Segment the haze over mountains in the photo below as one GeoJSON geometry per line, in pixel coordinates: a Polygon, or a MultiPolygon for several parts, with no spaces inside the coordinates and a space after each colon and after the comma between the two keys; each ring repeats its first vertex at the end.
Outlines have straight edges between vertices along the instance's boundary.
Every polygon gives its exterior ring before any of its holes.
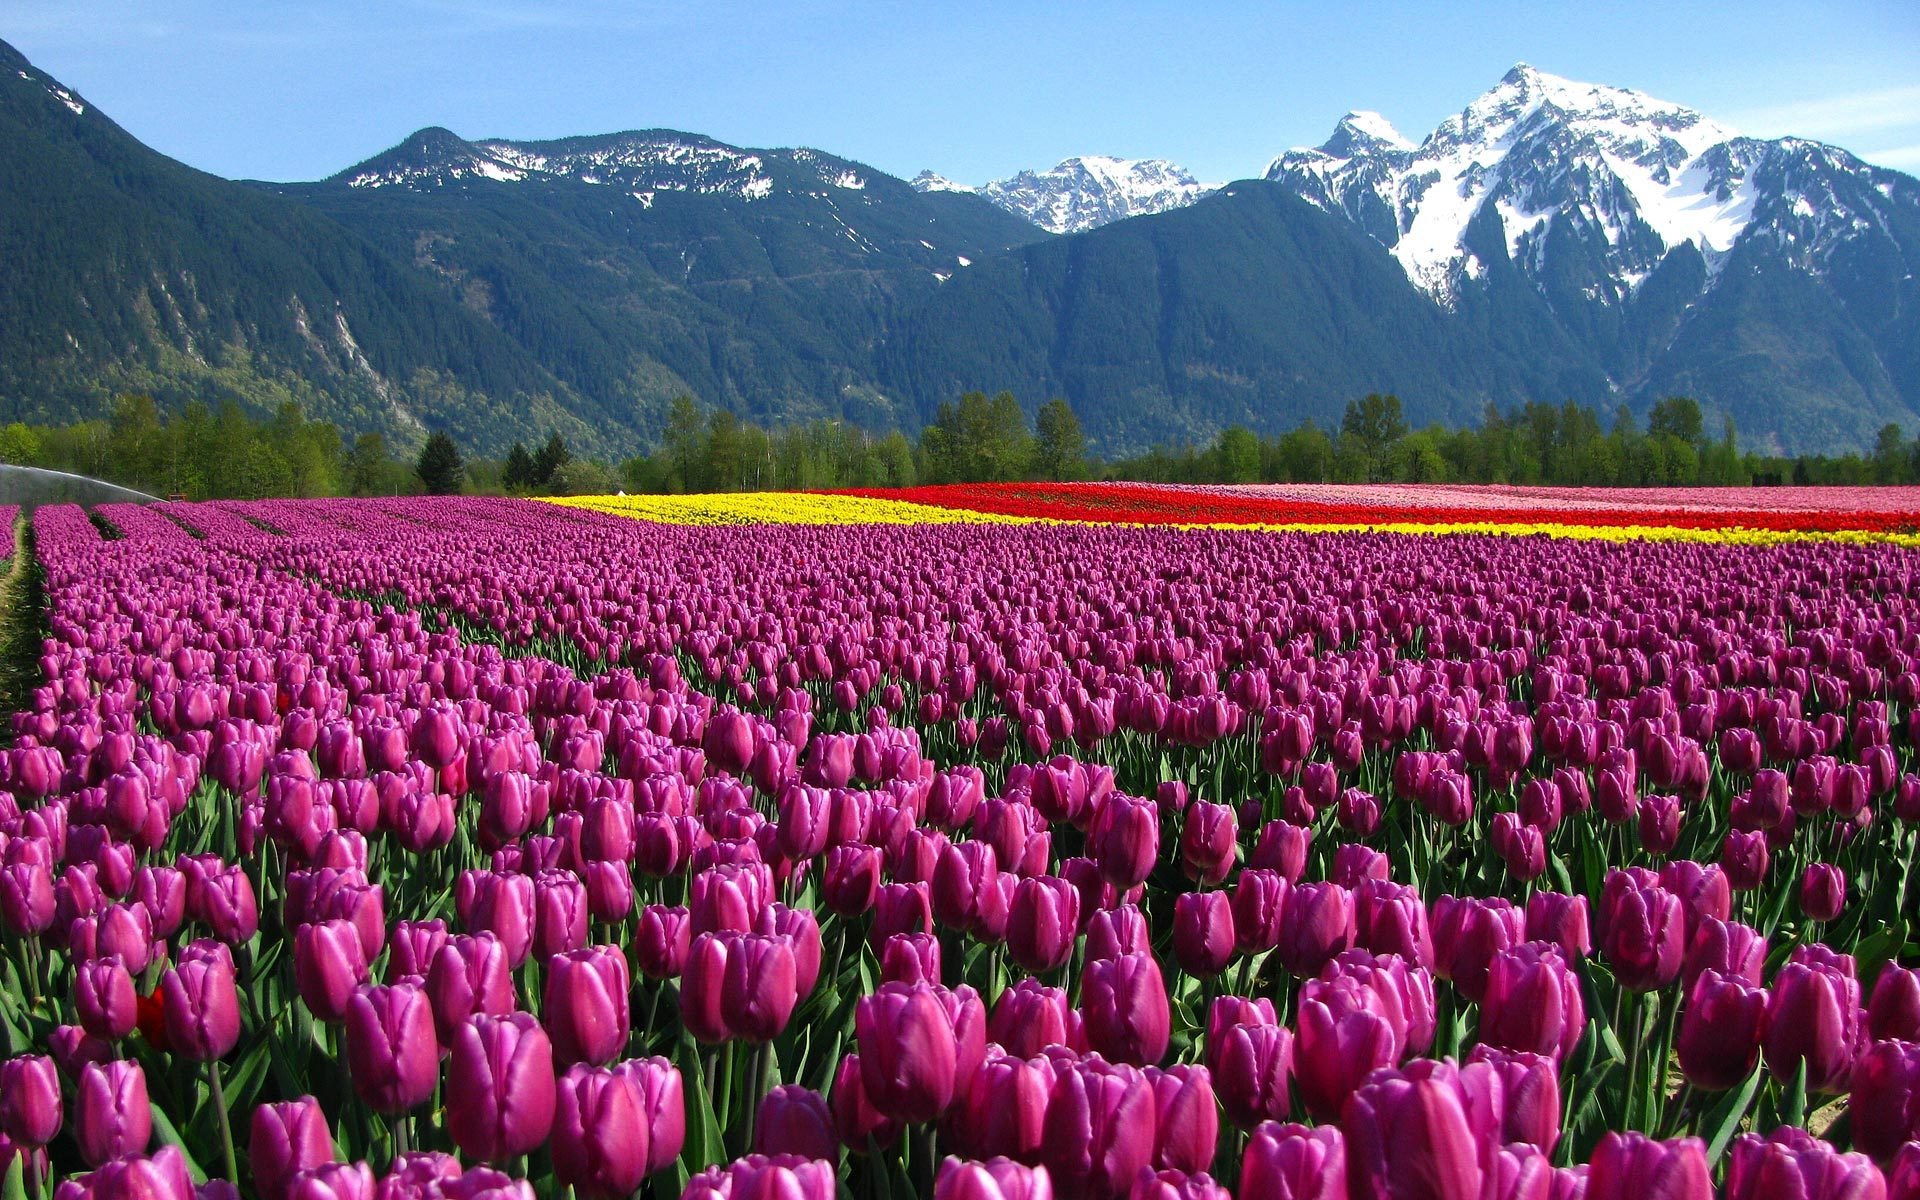
{"type": "Polygon", "coordinates": [[[696,134],[653,130],[535,142],[471,140],[434,128],[320,183],[227,182],[165,159],[0,42],[0,241],[11,269],[0,282],[0,419],[63,419],[98,411],[114,390],[140,386],[167,402],[229,396],[255,407],[297,397],[311,414],[411,442],[440,427],[484,453],[556,429],[589,451],[625,455],[650,443],[678,393],[772,424],[819,416],[914,430],[959,391],[1012,389],[1030,409],[1054,394],[1073,401],[1097,450],[1114,454],[1242,423],[1267,432],[1336,419],[1348,398],[1395,390],[1414,420],[1475,421],[1488,404],[1573,400],[1610,409],[1682,391],[1738,421],[1744,443],[1800,451],[1863,445],[1888,421],[1920,429],[1920,183],[1818,142],[1744,139],[1697,113],[1623,89],[1572,83],[1522,65],[1416,143],[1374,113],[1350,113],[1321,147],[1282,152],[1259,178],[1207,185],[1171,163],[1087,156],[971,189],[925,173],[910,183],[823,151],[739,149],[696,134]]]}

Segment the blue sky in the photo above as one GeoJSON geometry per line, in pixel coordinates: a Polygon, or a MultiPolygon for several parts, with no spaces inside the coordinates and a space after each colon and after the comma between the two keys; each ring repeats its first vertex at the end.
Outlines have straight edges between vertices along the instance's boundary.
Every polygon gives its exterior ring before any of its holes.
{"type": "Polygon", "coordinates": [[[1749,134],[1817,136],[1904,171],[1920,172],[1920,5],[1910,3],[1482,3],[1326,4],[800,0],[743,4],[734,0],[250,0],[0,0],[0,35],[155,148],[219,175],[288,180],[322,177],[380,151],[423,125],[445,125],[466,136],[546,137],[648,127],[683,128],[747,146],[813,145],[904,176],[926,167],[974,184],[1083,152],[1172,158],[1210,181],[1255,175],[1278,150],[1318,142],[1348,108],[1378,109],[1416,140],[1522,59],[1557,75],[1636,88],[1695,107],[1749,134]]]}

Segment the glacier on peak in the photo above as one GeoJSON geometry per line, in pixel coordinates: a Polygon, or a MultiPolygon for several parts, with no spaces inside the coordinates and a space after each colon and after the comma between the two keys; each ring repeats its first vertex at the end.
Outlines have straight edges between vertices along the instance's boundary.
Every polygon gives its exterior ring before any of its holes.
{"type": "Polygon", "coordinates": [[[1756,217],[1755,172],[1788,144],[1750,139],[1692,109],[1627,88],[1573,81],[1520,62],[1459,112],[1446,118],[1416,146],[1371,112],[1349,113],[1320,148],[1287,151],[1271,163],[1265,175],[1327,211],[1347,217],[1388,248],[1414,283],[1443,304],[1452,304],[1462,280],[1480,277],[1485,266],[1469,232],[1486,212],[1504,236],[1506,253],[1528,276],[1539,277],[1556,224],[1596,233],[1601,276],[1593,284],[1608,303],[1624,300],[1673,249],[1690,242],[1705,258],[1711,276],[1756,217]]]}

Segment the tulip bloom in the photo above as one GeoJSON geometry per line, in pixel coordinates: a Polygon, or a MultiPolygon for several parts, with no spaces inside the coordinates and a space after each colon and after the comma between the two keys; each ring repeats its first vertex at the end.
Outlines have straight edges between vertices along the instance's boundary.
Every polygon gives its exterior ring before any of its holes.
{"type": "Polygon", "coordinates": [[[1196,883],[1210,886],[1222,882],[1232,870],[1237,854],[1237,825],[1234,811],[1230,806],[1201,801],[1193,803],[1186,809],[1179,844],[1182,871],[1196,883]]]}
{"type": "Polygon", "coordinates": [[[1341,1121],[1348,1147],[1348,1183],[1353,1200],[1479,1200],[1493,1164],[1493,1153],[1499,1131],[1499,1113],[1488,1108],[1484,1095],[1469,1087],[1453,1064],[1420,1059],[1403,1070],[1381,1073],[1355,1091],[1341,1121]]]}
{"type": "Polygon", "coordinates": [[[1053,1200],[1054,1194],[1049,1175],[1044,1166],[1026,1166],[1007,1158],[997,1157],[984,1161],[967,1161],[949,1156],[943,1161],[935,1181],[932,1200],[1053,1200]]]}
{"type": "Polygon", "coordinates": [[[1015,1058],[1031,1058],[1054,1046],[1061,1046],[1077,1051],[1085,1049],[1085,1037],[1079,1012],[1072,1007],[1065,989],[1049,987],[1033,979],[1024,979],[1003,990],[989,1020],[987,1037],[1015,1058]]]}
{"type": "Polygon", "coordinates": [[[1551,1154],[1560,1139],[1562,1128],[1559,1073],[1556,1060],[1550,1056],[1522,1051],[1507,1051],[1483,1044],[1475,1047],[1467,1061],[1471,1065],[1486,1065],[1500,1080],[1503,1112],[1500,1139],[1505,1144],[1526,1143],[1544,1154],[1551,1154]]]}
{"type": "Polygon", "coordinates": [[[1823,863],[1813,863],[1808,866],[1803,875],[1799,895],[1801,909],[1810,920],[1817,922],[1831,921],[1838,917],[1844,906],[1847,889],[1846,875],[1837,865],[1823,863]]]}
{"type": "Polygon", "coordinates": [[[238,1042],[241,1024],[235,970],[229,949],[220,942],[201,939],[182,952],[178,965],[163,974],[162,991],[167,1040],[170,1050],[191,1061],[206,1062],[226,1056],[238,1042]]]}
{"type": "Polygon", "coordinates": [[[1675,1042],[1679,1065],[1687,1081],[1701,1090],[1718,1091],[1733,1087],[1748,1076],[1757,1062],[1768,999],[1767,992],[1742,978],[1707,968],[1693,981],[1675,1042]]]}
{"type": "Polygon", "coordinates": [[[1305,978],[1318,973],[1331,958],[1353,946],[1356,934],[1353,895],[1349,889],[1330,882],[1300,884],[1293,887],[1285,905],[1277,953],[1281,965],[1296,977],[1305,978]]]}
{"type": "Polygon", "coordinates": [[[1080,912],[1080,894],[1063,878],[1042,875],[1022,879],[1015,888],[1008,915],[1006,943],[1014,962],[1029,972],[1040,974],[1054,970],[1065,964],[1072,953],[1080,912]]]}
{"type": "Polygon", "coordinates": [[[132,976],[118,958],[100,958],[77,964],[74,978],[74,1002],[80,1025],[92,1036],[110,1042],[126,1037],[134,1031],[137,1019],[135,990],[132,976]]]}
{"type": "Polygon", "coordinates": [[[504,948],[491,933],[453,936],[436,954],[427,972],[425,990],[433,1012],[437,1039],[442,1047],[451,1046],[461,1026],[475,1013],[499,1016],[512,1012],[518,1006],[504,948]]]}
{"type": "Polygon", "coordinates": [[[1848,1102],[1854,1145],[1881,1163],[1888,1163],[1906,1142],[1920,1140],[1920,1044],[1895,1040],[1876,1042],[1862,1054],[1853,1069],[1848,1102]]]}
{"type": "Polygon", "coordinates": [[[1415,889],[1380,879],[1368,879],[1359,884],[1354,891],[1356,944],[1375,953],[1397,955],[1424,968],[1432,969],[1434,953],[1426,906],[1415,889]]]}
{"type": "Polygon", "coordinates": [[[712,1167],[690,1179],[682,1193],[682,1200],[774,1200],[834,1200],[837,1190],[836,1174],[832,1163],[817,1160],[809,1161],[791,1155],[769,1156],[753,1154],[727,1164],[712,1167]]]}
{"type": "Polygon", "coordinates": [[[1152,1087],[1143,1072],[1125,1067],[1109,1067],[1085,1063],[1066,1066],[1059,1073],[1048,1103],[1041,1159],[1063,1195],[1109,1198],[1123,1196],[1142,1169],[1149,1166],[1157,1138],[1157,1107],[1152,1087]]]}
{"type": "Polygon", "coordinates": [[[1089,962],[1082,980],[1082,1010],[1089,1046],[1114,1062],[1150,1065],[1164,1057],[1170,1040],[1171,1016],[1167,993],[1159,966],[1150,953],[1134,952],[1112,959],[1089,962]]]}
{"type": "Polygon", "coordinates": [[[1697,1138],[1683,1138],[1662,1142],[1634,1132],[1608,1132],[1602,1136],[1591,1155],[1585,1195],[1587,1200],[1643,1200],[1654,1195],[1665,1200],[1714,1200],[1703,1141],[1697,1138]]]}
{"type": "Polygon", "coordinates": [[[342,919],[332,919],[300,926],[296,931],[294,946],[294,972],[296,987],[302,999],[316,1018],[326,1022],[342,1021],[354,990],[369,977],[369,968],[359,933],[350,922],[342,919]]]}
{"type": "Polygon", "coordinates": [[[1389,1012],[1380,993],[1354,978],[1312,979],[1301,988],[1293,1058],[1295,1079],[1301,1098],[1318,1122],[1337,1120],[1349,1097],[1375,1070],[1396,1065],[1405,1050],[1405,1015],[1389,1012]]]}
{"type": "Polygon", "coordinates": [[[1150,1067],[1144,1071],[1155,1096],[1156,1132],[1153,1165],[1163,1169],[1197,1174],[1212,1163],[1217,1146],[1218,1128],[1218,1108],[1208,1069],[1201,1065],[1181,1064],[1162,1070],[1150,1067]]]}
{"type": "Polygon", "coordinates": [[[652,1174],[674,1163],[684,1149],[685,1129],[684,1087],[680,1071],[666,1059],[656,1056],[643,1059],[631,1059],[615,1064],[611,1071],[632,1081],[640,1101],[640,1112],[645,1121],[648,1148],[646,1173],[652,1174]]]}
{"type": "Polygon", "coordinates": [[[1883,967],[1867,1004],[1867,1029],[1871,1040],[1898,1039],[1911,1042],[1920,1041],[1920,969],[1907,969],[1891,963],[1883,967]]]}
{"type": "Polygon", "coordinates": [[[615,1058],[627,1042],[630,1032],[629,1005],[630,981],[626,958],[616,947],[601,945],[557,955],[549,961],[542,1017],[554,1047],[557,1064],[589,1063],[601,1066],[615,1058]]]}
{"type": "Polygon", "coordinates": [[[1553,942],[1558,946],[1569,963],[1577,962],[1591,952],[1588,899],[1583,895],[1569,895],[1540,889],[1528,897],[1526,908],[1525,935],[1528,940],[1553,942]]]}
{"type": "Polygon", "coordinates": [[[832,1114],[824,1098],[817,1091],[798,1085],[783,1085],[770,1090],[760,1101],[754,1126],[754,1153],[767,1155],[790,1154],[806,1159],[833,1159],[837,1156],[838,1140],[834,1130],[832,1114]]]}
{"type": "Polygon", "coordinates": [[[497,1164],[529,1151],[547,1139],[556,1109],[556,1091],[551,1041],[533,1016],[521,1012],[500,1017],[475,1014],[460,1028],[452,1044],[445,1089],[448,1132],[465,1156],[497,1164]]]}
{"type": "Polygon", "coordinates": [[[1251,1129],[1264,1121],[1283,1120],[1290,1111],[1288,1080],[1292,1067],[1294,1037],[1286,1028],[1273,1024],[1237,1024],[1226,1027],[1218,1039],[1209,1036],[1207,1055],[1214,1068],[1215,1089],[1230,1121],[1244,1129],[1251,1129]]]}
{"type": "Polygon", "coordinates": [[[551,1143],[555,1175],[559,1181],[584,1197],[609,1199],[628,1196],[645,1180],[649,1159],[649,1137],[639,1092],[632,1078],[580,1062],[569,1069],[557,1084],[551,1143]]]}
{"type": "Polygon", "coordinates": [[[1238,1200],[1345,1200],[1348,1196],[1347,1154],[1345,1142],[1338,1126],[1325,1125],[1311,1128],[1300,1125],[1269,1122],[1256,1129],[1244,1150],[1238,1200]]]}
{"type": "Polygon", "coordinates": [[[0,1133],[18,1146],[44,1147],[58,1134],[63,1122],[60,1079],[54,1060],[44,1055],[22,1055],[0,1063],[0,1133]]]}
{"type": "Polygon", "coordinates": [[[1150,801],[1112,793],[1100,807],[1088,835],[1088,854],[1095,862],[1104,878],[1118,888],[1127,889],[1144,882],[1152,870],[1158,855],[1159,841],[1159,816],[1155,805],[1150,801]]]}
{"type": "Polygon", "coordinates": [[[1584,1033],[1586,1017],[1580,982],[1552,943],[1527,942],[1497,953],[1491,962],[1481,1006],[1480,1038],[1483,1043],[1511,1050],[1545,1054],[1561,1062],[1573,1051],[1584,1033]]]}
{"type": "Polygon", "coordinates": [[[1461,993],[1476,1003],[1484,997],[1488,970],[1495,954],[1525,940],[1526,913],[1502,898],[1460,898],[1442,894],[1433,904],[1433,938],[1435,969],[1438,974],[1451,980],[1461,993]]]}
{"type": "Polygon", "coordinates": [[[1244,954],[1251,954],[1274,948],[1280,939],[1284,907],[1291,886],[1279,872],[1268,869],[1249,868],[1241,873],[1233,891],[1231,903],[1236,950],[1244,954]]]}
{"type": "Polygon", "coordinates": [[[1685,948],[1685,913],[1679,897],[1656,883],[1643,883],[1624,871],[1610,871],[1604,886],[1601,905],[1603,919],[1600,934],[1601,952],[1622,986],[1634,991],[1648,991],[1665,986],[1678,977],[1685,948]]]}
{"type": "Polygon", "coordinates": [[[927,984],[885,984],[856,1003],[855,1024],[865,1094],[878,1111],[904,1123],[926,1122],[946,1112],[963,1093],[984,1054],[985,1019],[978,999],[969,988],[951,993],[927,984]]]}
{"type": "Polygon", "coordinates": [[[1221,972],[1233,958],[1235,943],[1231,897],[1224,891],[1183,893],[1177,897],[1174,912],[1174,956],[1186,973],[1209,979],[1221,972]]]}
{"type": "Polygon", "coordinates": [[[642,973],[656,980],[676,977],[683,971],[691,943],[690,914],[686,908],[649,904],[640,911],[634,946],[637,963],[642,973]]]}
{"type": "Polygon", "coordinates": [[[792,940],[784,936],[725,932],[699,934],[693,941],[681,983],[680,1005],[684,1026],[702,1042],[717,1043],[740,1037],[752,1041],[769,1041],[784,1029],[798,1000],[798,969],[792,940]]]}
{"type": "Polygon", "coordinates": [[[1805,955],[1805,948],[1774,977],[1769,993],[1763,1042],[1766,1062],[1776,1081],[1791,1083],[1801,1062],[1806,1063],[1808,1091],[1825,1094],[1846,1093],[1858,1038],[1860,1010],[1858,986],[1849,957],[1841,964],[1805,955]]]}
{"type": "Polygon", "coordinates": [[[423,989],[409,984],[364,985],[355,992],[345,1015],[346,1052],[356,1093],[374,1111],[386,1114],[402,1113],[428,1101],[439,1078],[439,1049],[432,1007],[423,989]]]}
{"type": "Polygon", "coordinates": [[[1875,1164],[1863,1153],[1845,1153],[1793,1126],[1783,1126],[1765,1139],[1757,1134],[1742,1134],[1731,1141],[1723,1200],[1772,1200],[1783,1195],[1802,1200],[1877,1200],[1885,1194],[1885,1185],[1875,1164]]]}
{"type": "Polygon", "coordinates": [[[283,1200],[290,1180],[298,1172],[333,1161],[336,1149],[324,1114],[314,1096],[306,1096],[294,1101],[257,1105],[250,1124],[249,1158],[254,1185],[262,1200],[283,1200]]]}
{"type": "Polygon", "coordinates": [[[74,1110],[74,1135],[83,1161],[95,1168],[115,1158],[144,1152],[152,1137],[152,1120],[145,1075],[138,1062],[124,1060],[101,1064],[88,1064],[81,1070],[74,1110]]]}
{"type": "Polygon", "coordinates": [[[1054,1061],[1046,1057],[1022,1058],[1005,1055],[984,1061],[959,1109],[949,1119],[951,1128],[968,1152],[981,1157],[1005,1155],[1022,1161],[1032,1161],[1041,1153],[1048,1102],[1058,1074],[1054,1061]]]}

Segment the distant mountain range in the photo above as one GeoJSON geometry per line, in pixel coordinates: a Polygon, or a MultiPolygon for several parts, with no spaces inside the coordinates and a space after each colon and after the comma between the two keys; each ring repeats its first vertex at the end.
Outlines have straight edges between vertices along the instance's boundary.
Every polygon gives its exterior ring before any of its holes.
{"type": "Polygon", "coordinates": [[[656,130],[535,142],[468,140],[436,127],[321,183],[265,184],[221,180],[160,156],[0,42],[0,419],[62,420],[101,411],[113,391],[142,387],[165,401],[232,398],[257,409],[296,398],[314,415],[414,444],[435,427],[486,453],[557,428],[577,447],[616,456],[651,444],[671,397],[684,393],[766,423],[824,417],[915,430],[958,391],[1011,389],[1031,408],[1053,394],[1071,399],[1097,449],[1115,454],[1243,423],[1267,432],[1336,418],[1349,397],[1393,389],[1416,420],[1473,421],[1487,405],[1571,399],[1609,409],[1683,391],[1737,420],[1745,442],[1793,450],[1861,446],[1888,420],[1920,429],[1920,183],[1817,142],[1747,140],[1680,106],[1519,67],[1416,145],[1375,113],[1350,113],[1321,147],[1281,153],[1260,178],[1214,186],[1165,161],[1083,157],[971,189],[925,172],[911,183],[818,150],[745,150],[693,134],[656,130]]]}

